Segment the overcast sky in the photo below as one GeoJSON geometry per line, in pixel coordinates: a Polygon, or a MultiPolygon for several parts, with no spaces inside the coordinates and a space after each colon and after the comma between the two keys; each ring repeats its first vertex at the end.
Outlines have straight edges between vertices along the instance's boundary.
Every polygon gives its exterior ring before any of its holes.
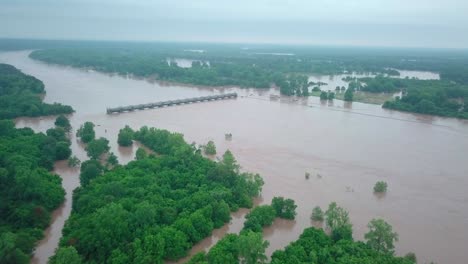
{"type": "Polygon", "coordinates": [[[304,44],[325,45],[384,46],[411,47],[443,47],[468,48],[468,0],[230,0],[89,0],[0,0],[0,38],[80,39],[91,40],[180,41],[304,44]]]}

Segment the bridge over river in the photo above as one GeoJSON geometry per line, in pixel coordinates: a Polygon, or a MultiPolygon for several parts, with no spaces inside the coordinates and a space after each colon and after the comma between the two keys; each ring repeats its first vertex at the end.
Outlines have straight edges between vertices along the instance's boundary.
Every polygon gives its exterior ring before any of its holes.
{"type": "Polygon", "coordinates": [[[195,103],[211,101],[237,98],[237,93],[229,93],[225,94],[216,95],[190,98],[175,100],[164,101],[152,103],[144,104],[137,105],[123,106],[112,108],[107,108],[107,114],[127,112],[138,110],[151,109],[165,107],[178,105],[195,103]]]}

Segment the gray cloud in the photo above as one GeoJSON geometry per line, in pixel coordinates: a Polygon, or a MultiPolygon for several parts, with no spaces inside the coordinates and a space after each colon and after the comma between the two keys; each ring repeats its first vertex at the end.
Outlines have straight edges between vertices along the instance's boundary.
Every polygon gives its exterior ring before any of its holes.
{"type": "Polygon", "coordinates": [[[85,0],[0,0],[0,37],[15,38],[85,39],[138,40],[248,42],[384,46],[454,47],[468,48],[468,40],[468,1],[450,0],[304,0],[238,0],[234,1],[212,0],[175,0],[171,1],[151,0],[103,0],[99,1],[85,0]]]}

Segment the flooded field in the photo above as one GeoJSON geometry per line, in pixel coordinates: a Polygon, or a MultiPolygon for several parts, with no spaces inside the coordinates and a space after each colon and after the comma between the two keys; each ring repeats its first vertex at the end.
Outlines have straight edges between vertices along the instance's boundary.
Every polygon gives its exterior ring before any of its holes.
{"type": "MultiPolygon", "coordinates": [[[[117,131],[126,125],[136,128],[146,125],[183,133],[187,141],[201,144],[214,140],[220,156],[227,148],[231,150],[244,170],[260,173],[266,182],[259,203],[270,203],[273,196],[284,196],[296,200],[298,214],[295,221],[278,220],[264,231],[265,238],[270,241],[269,254],[298,238],[303,229],[312,225],[310,218],[312,208],[318,205],[324,208],[334,200],[349,211],[356,239],[363,239],[367,223],[373,218],[380,217],[389,222],[400,235],[400,240],[397,244],[397,255],[415,251],[420,263],[435,261],[439,263],[464,263],[468,256],[464,249],[468,243],[468,232],[465,228],[468,224],[468,165],[466,157],[468,147],[468,121],[419,115],[386,110],[376,105],[343,102],[338,100],[324,104],[316,97],[298,99],[282,97],[278,100],[270,100],[269,95],[279,91],[229,88],[214,89],[166,85],[58,66],[51,66],[29,59],[27,51],[0,53],[0,62],[11,64],[43,81],[46,87],[45,102],[58,102],[71,105],[77,111],[70,117],[74,132],[85,121],[95,122],[97,137],[104,136],[110,140],[112,150],[118,157],[121,164],[133,159],[137,146],[122,148],[117,145],[117,131]],[[136,104],[216,94],[225,92],[239,92],[239,99],[187,105],[112,115],[106,115],[106,107],[136,104]],[[374,183],[382,179],[388,183],[388,193],[383,197],[376,197],[372,190],[374,183]],[[232,133],[232,140],[226,142],[224,133],[232,133]],[[308,181],[304,176],[306,171],[312,175],[308,181]]],[[[62,176],[68,199],[55,213],[52,225],[47,231],[47,237],[40,244],[35,253],[34,263],[45,263],[59,241],[63,224],[70,214],[72,190],[79,185],[78,170],[69,168],[58,162],[55,171],[62,176]]],[[[231,224],[213,232],[213,236],[196,245],[191,253],[208,248],[227,232],[238,232],[242,227],[246,209],[233,214],[231,224]]],[[[38,131],[44,131],[53,125],[54,117],[33,119],[23,118],[17,120],[17,127],[29,126],[38,131]]],[[[72,136],[72,151],[82,160],[87,159],[83,146],[72,136]]],[[[322,76],[321,81],[326,82],[329,77],[322,76]]]]}

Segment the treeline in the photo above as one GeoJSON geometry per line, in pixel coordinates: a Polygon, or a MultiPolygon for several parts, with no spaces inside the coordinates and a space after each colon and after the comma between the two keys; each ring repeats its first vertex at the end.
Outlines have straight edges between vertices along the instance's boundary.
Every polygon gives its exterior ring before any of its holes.
{"type": "MultiPolygon", "coordinates": [[[[398,83],[398,89],[402,90],[402,97],[397,97],[392,101],[388,101],[383,104],[383,108],[393,109],[395,110],[442,116],[468,119],[468,109],[467,105],[468,101],[468,86],[446,81],[434,80],[400,79],[396,82],[390,78],[383,78],[384,83],[398,83]]],[[[366,85],[361,90],[367,90],[366,85]]]]}
{"type": "Polygon", "coordinates": [[[35,133],[29,128],[16,129],[12,120],[0,120],[0,246],[0,263],[29,263],[30,256],[37,241],[43,237],[43,231],[49,224],[52,211],[63,202],[65,193],[61,185],[61,177],[48,171],[52,169],[54,160],[66,159],[70,154],[69,141],[65,134],[64,129],[59,127],[47,130],[47,135],[40,133],[35,133]]]}
{"type": "Polygon", "coordinates": [[[6,64],[0,64],[0,119],[15,118],[21,116],[26,116],[35,117],[40,116],[72,113],[73,109],[69,106],[63,105],[58,103],[50,104],[43,103],[41,97],[45,92],[43,83],[34,77],[24,74],[13,66],[6,64]]]}
{"type": "Polygon", "coordinates": [[[339,264],[360,263],[398,264],[413,264],[417,262],[411,257],[414,255],[408,255],[408,257],[396,257],[390,254],[377,251],[367,244],[362,242],[347,238],[338,240],[334,240],[321,229],[311,227],[304,230],[299,239],[293,242],[283,250],[278,250],[274,252],[271,258],[271,263],[276,264],[291,263],[289,264],[310,263],[324,264],[333,263],[339,264]]]}
{"type": "MultiPolygon", "coordinates": [[[[70,254],[84,262],[103,263],[161,263],[165,260],[182,258],[195,243],[210,235],[213,229],[220,227],[230,220],[230,212],[242,207],[252,207],[252,197],[259,195],[263,182],[259,176],[247,173],[239,173],[236,161],[230,152],[225,153],[221,162],[215,162],[205,158],[200,154],[201,150],[185,142],[182,135],[158,129],[143,127],[132,135],[134,139],[141,142],[157,154],[143,155],[138,153],[138,159],[125,166],[118,166],[109,171],[98,168],[92,169],[97,171],[94,177],[86,178],[86,183],[75,191],[72,213],[64,229],[60,247],[53,261],[64,255],[70,254]]],[[[88,169],[82,167],[82,173],[88,169]]]]}
{"type": "MultiPolygon", "coordinates": [[[[404,51],[380,50],[329,49],[288,47],[258,47],[244,50],[239,47],[228,45],[207,45],[199,47],[202,52],[191,52],[188,44],[165,45],[156,43],[145,45],[118,44],[112,45],[108,44],[100,46],[96,44],[79,47],[38,50],[30,54],[32,58],[46,62],[83,68],[90,68],[100,71],[112,73],[127,74],[143,77],[150,77],[165,81],[171,81],[197,85],[218,86],[225,86],[234,85],[242,87],[267,88],[274,84],[279,87],[287,86],[287,78],[292,74],[340,74],[353,72],[362,73],[384,74],[390,76],[396,76],[400,73],[394,69],[411,70],[420,70],[440,72],[442,79],[455,81],[463,84],[468,82],[468,72],[460,69],[468,69],[468,57],[464,54],[457,54],[456,59],[451,59],[452,53],[441,52],[438,54],[415,51],[408,52],[404,51]],[[195,60],[191,68],[178,67],[176,63],[167,62],[174,58],[182,58],[195,60]],[[285,55],[273,55],[283,51],[285,55]],[[198,61],[208,61],[209,63],[198,63],[198,61]]],[[[291,88],[285,87],[281,93],[289,95],[304,94],[302,89],[291,88]]]]}

